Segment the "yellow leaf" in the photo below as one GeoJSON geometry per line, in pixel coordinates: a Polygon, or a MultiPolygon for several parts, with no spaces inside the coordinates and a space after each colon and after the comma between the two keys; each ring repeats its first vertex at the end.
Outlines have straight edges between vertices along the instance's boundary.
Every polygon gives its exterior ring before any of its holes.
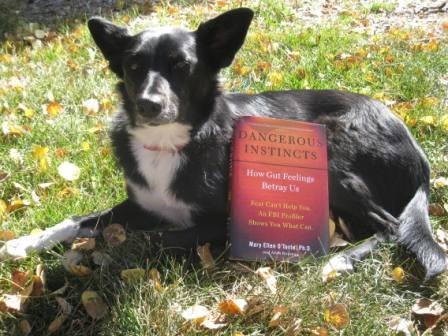
{"type": "Polygon", "coordinates": [[[160,292],[164,292],[165,290],[161,284],[161,279],[160,274],[157,269],[153,268],[149,270],[149,276],[152,280],[154,282],[154,286],[156,290],[160,292]]]}
{"type": "Polygon", "coordinates": [[[84,307],[89,316],[95,320],[100,319],[106,315],[107,311],[107,306],[102,299],[96,292],[92,291],[84,291],[81,296],[81,300],[84,307]]]}
{"type": "Polygon", "coordinates": [[[405,274],[404,270],[400,267],[395,267],[392,272],[392,274],[391,274],[394,281],[400,284],[403,284],[405,279],[405,274]]]}
{"type": "Polygon", "coordinates": [[[441,118],[440,120],[440,124],[443,129],[447,131],[448,131],[448,114],[444,114],[441,118]]]}
{"type": "Polygon", "coordinates": [[[59,102],[53,101],[46,105],[46,112],[52,117],[54,117],[61,113],[63,109],[62,105],[59,102]]]}
{"type": "Polygon", "coordinates": [[[24,129],[19,126],[10,124],[6,122],[3,122],[1,126],[2,126],[2,131],[3,135],[7,136],[11,136],[15,137],[23,135],[24,131],[24,129]]]}
{"type": "Polygon", "coordinates": [[[58,168],[58,172],[60,176],[69,181],[74,181],[78,179],[80,175],[80,168],[73,164],[69,162],[63,162],[58,168]]]}
{"type": "Polygon", "coordinates": [[[287,313],[288,312],[288,308],[286,306],[280,305],[278,305],[274,307],[272,311],[272,316],[269,322],[268,326],[271,327],[278,327],[282,321],[283,315],[287,313]]]}
{"type": "Polygon", "coordinates": [[[247,301],[244,299],[228,299],[219,303],[218,306],[219,310],[223,313],[229,315],[244,315],[247,310],[249,306],[247,301]]]}
{"type": "Polygon", "coordinates": [[[123,243],[126,239],[126,232],[122,225],[115,223],[116,224],[111,224],[106,227],[103,231],[103,237],[106,242],[110,247],[114,247],[119,245],[123,243]]]}
{"type": "Polygon", "coordinates": [[[193,306],[188,308],[181,313],[182,317],[186,320],[194,323],[199,325],[205,321],[206,319],[210,314],[209,310],[205,307],[201,305],[195,305],[193,306]]]}
{"type": "Polygon", "coordinates": [[[92,272],[92,270],[86,266],[82,265],[71,265],[68,269],[69,272],[74,275],[82,277],[90,275],[92,272]]]}
{"type": "Polygon", "coordinates": [[[79,251],[69,250],[70,251],[66,251],[62,257],[62,263],[65,269],[69,272],[75,275],[80,276],[86,276],[91,274],[93,272],[87,267],[79,264],[83,260],[83,256],[79,251]]]}
{"type": "Polygon", "coordinates": [[[265,282],[267,286],[273,294],[276,294],[277,290],[277,281],[273,273],[273,270],[269,267],[261,267],[256,270],[255,274],[256,274],[265,281],[265,282]]]}
{"type": "Polygon", "coordinates": [[[91,147],[89,142],[84,141],[84,142],[81,143],[81,147],[83,151],[88,151],[91,147]]]}
{"type": "Polygon", "coordinates": [[[268,77],[269,80],[272,86],[276,86],[280,84],[283,80],[283,75],[281,73],[277,72],[271,72],[268,77]]]}
{"type": "Polygon", "coordinates": [[[344,329],[349,324],[350,320],[349,314],[344,304],[335,304],[330,307],[330,308],[325,310],[325,321],[337,329],[340,330],[344,329]]]}
{"type": "Polygon", "coordinates": [[[429,116],[424,116],[420,118],[420,121],[424,123],[426,125],[430,126],[434,126],[436,123],[436,118],[433,116],[427,115],[429,116]]]}
{"type": "Polygon", "coordinates": [[[110,110],[112,107],[112,101],[108,98],[106,97],[101,99],[100,106],[101,110],[106,111],[110,110]]]}
{"type": "Polygon", "coordinates": [[[29,201],[17,199],[11,201],[8,207],[8,212],[12,212],[25,207],[26,206],[27,206],[30,204],[29,201]]]}
{"type": "Polygon", "coordinates": [[[49,148],[38,145],[33,145],[32,148],[32,157],[35,159],[41,159],[46,157],[49,151],[49,148]]]}
{"type": "Polygon", "coordinates": [[[67,187],[58,192],[58,196],[61,197],[67,197],[79,194],[79,190],[74,188],[67,187]]]}
{"type": "Polygon", "coordinates": [[[335,222],[331,219],[333,218],[329,218],[329,234],[330,242],[333,237],[335,233],[335,229],[336,227],[335,222]]]}
{"type": "MultiPolygon", "coordinates": [[[[14,239],[15,235],[16,234],[12,231],[6,230],[0,230],[0,241],[6,241],[14,239]]],[[[0,217],[2,212],[6,213],[6,204],[4,201],[0,200],[0,217]],[[2,201],[3,203],[4,205],[2,205],[2,201]],[[4,206],[4,208],[2,207],[4,206]]]]}
{"type": "Polygon", "coordinates": [[[120,275],[122,280],[123,280],[128,283],[134,283],[138,282],[144,278],[145,274],[145,270],[141,268],[133,268],[135,269],[130,269],[122,270],[120,275]]]}
{"type": "Polygon", "coordinates": [[[77,65],[76,64],[73,60],[69,59],[68,61],[67,59],[67,65],[71,70],[75,70],[77,69],[77,65]]]}
{"type": "Polygon", "coordinates": [[[96,243],[95,238],[77,238],[72,244],[71,248],[72,250],[85,251],[93,250],[95,247],[96,243]]]}
{"type": "Polygon", "coordinates": [[[245,66],[241,66],[241,64],[240,63],[236,63],[233,68],[234,72],[238,75],[243,76],[249,73],[251,69],[249,67],[245,66]]]}
{"type": "Polygon", "coordinates": [[[310,335],[317,336],[329,336],[329,334],[328,330],[324,327],[318,327],[314,329],[313,328],[310,332],[310,335]]]}
{"type": "Polygon", "coordinates": [[[215,262],[210,250],[210,243],[206,243],[206,244],[198,246],[197,248],[197,252],[202,264],[203,268],[206,269],[213,269],[215,266],[215,262]]]}

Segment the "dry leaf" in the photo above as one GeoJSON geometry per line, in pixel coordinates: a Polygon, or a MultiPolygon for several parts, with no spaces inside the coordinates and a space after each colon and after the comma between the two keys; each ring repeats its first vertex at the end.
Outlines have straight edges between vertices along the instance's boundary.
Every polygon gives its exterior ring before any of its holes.
{"type": "Polygon", "coordinates": [[[12,212],[30,205],[30,202],[27,200],[15,199],[13,200],[12,200],[8,206],[7,210],[8,212],[12,212]]]}
{"type": "Polygon", "coordinates": [[[447,213],[446,212],[443,206],[439,203],[432,203],[431,205],[430,203],[428,210],[430,215],[433,216],[438,217],[443,216],[447,213]]]}
{"type": "Polygon", "coordinates": [[[220,323],[212,320],[208,320],[208,319],[199,324],[201,325],[200,326],[206,329],[211,330],[216,330],[221,329],[228,325],[225,323],[220,323]]]}
{"type": "Polygon", "coordinates": [[[39,263],[36,268],[36,274],[32,276],[32,280],[34,283],[34,285],[32,293],[33,296],[40,296],[44,294],[45,290],[46,277],[45,276],[45,269],[43,265],[39,263]]]}
{"type": "Polygon", "coordinates": [[[273,273],[273,270],[269,267],[261,267],[256,270],[255,274],[256,274],[264,280],[267,286],[273,294],[276,294],[277,290],[277,281],[273,273]]]}
{"type": "Polygon", "coordinates": [[[301,327],[302,319],[298,319],[298,317],[296,320],[295,318],[287,328],[284,334],[286,336],[297,336],[301,335],[301,327]]]}
{"type": "Polygon", "coordinates": [[[45,106],[45,111],[52,117],[54,117],[61,113],[63,111],[63,107],[62,106],[59,102],[53,101],[52,101],[45,106]]]}
{"type": "Polygon", "coordinates": [[[272,311],[272,316],[269,322],[268,326],[271,327],[277,327],[281,324],[284,314],[286,314],[288,312],[288,308],[286,306],[282,305],[277,305],[276,307],[275,305],[272,311]]]}
{"type": "Polygon", "coordinates": [[[436,301],[434,301],[424,298],[417,300],[415,304],[412,306],[411,311],[417,316],[422,319],[424,323],[426,328],[432,328],[437,324],[439,319],[442,315],[444,311],[443,307],[436,301]]]}
{"type": "Polygon", "coordinates": [[[408,320],[398,317],[387,322],[387,326],[397,335],[410,336],[412,335],[411,331],[413,330],[413,322],[408,320]]]}
{"type": "Polygon", "coordinates": [[[81,296],[81,300],[84,307],[89,316],[95,319],[100,319],[106,315],[107,311],[107,306],[102,299],[96,292],[92,291],[84,291],[81,296]]]}
{"type": "Polygon", "coordinates": [[[146,273],[144,269],[140,268],[133,268],[135,269],[130,269],[122,270],[120,275],[121,279],[128,283],[134,283],[138,282],[142,279],[144,278],[145,274],[146,273]]]}
{"type": "Polygon", "coordinates": [[[188,308],[182,312],[181,316],[186,320],[194,323],[199,325],[205,321],[210,314],[209,310],[205,307],[201,305],[195,305],[193,306],[188,308]]]}
{"type": "Polygon", "coordinates": [[[324,327],[318,327],[314,329],[313,328],[310,332],[310,335],[317,336],[329,336],[329,334],[328,330],[324,327]]]}
{"type": "Polygon", "coordinates": [[[444,188],[444,187],[448,186],[448,178],[443,177],[439,177],[434,180],[433,184],[436,189],[444,188]]]}
{"type": "MultiPolygon", "coordinates": [[[[11,240],[15,238],[15,234],[13,231],[5,230],[0,230],[0,241],[6,241],[11,240]]],[[[6,212],[7,207],[6,203],[5,203],[0,204],[0,214],[4,211],[5,214],[6,212]]]]}
{"type": "Polygon", "coordinates": [[[106,253],[97,251],[94,251],[92,254],[92,259],[93,263],[99,266],[105,267],[111,264],[112,261],[112,257],[106,253]]]}
{"type": "Polygon", "coordinates": [[[219,310],[223,313],[229,315],[244,315],[246,311],[247,311],[249,306],[247,301],[244,299],[228,299],[219,303],[218,306],[219,310]]]}
{"type": "Polygon", "coordinates": [[[83,251],[87,251],[92,250],[95,248],[96,244],[95,238],[76,238],[71,247],[72,250],[83,251]]]}
{"type": "Polygon", "coordinates": [[[160,274],[157,269],[153,268],[148,271],[150,279],[154,282],[154,286],[156,290],[160,292],[164,292],[165,290],[161,284],[161,278],[160,274]]]}
{"type": "Polygon", "coordinates": [[[27,283],[30,279],[30,274],[27,270],[26,272],[15,270],[11,273],[11,277],[12,285],[15,292],[20,291],[24,289],[27,283]]]}
{"type": "Polygon", "coordinates": [[[126,232],[122,225],[118,224],[109,224],[103,231],[103,237],[106,242],[110,247],[114,247],[119,245],[125,241],[126,239],[126,232]]]}
{"type": "Polygon", "coordinates": [[[335,223],[332,218],[329,218],[329,235],[330,241],[331,241],[335,233],[336,226],[335,223]]]}
{"type": "Polygon", "coordinates": [[[92,98],[84,101],[83,101],[82,105],[84,113],[88,115],[90,115],[97,114],[100,108],[100,105],[97,99],[93,98],[92,98]]]}
{"type": "Polygon", "coordinates": [[[73,164],[68,162],[63,162],[58,168],[58,172],[60,176],[69,181],[73,181],[78,179],[80,175],[80,168],[73,164]]]}
{"type": "Polygon", "coordinates": [[[56,297],[56,301],[58,302],[60,309],[60,311],[56,319],[51,322],[48,328],[48,332],[51,333],[58,331],[64,322],[70,314],[72,310],[72,306],[64,299],[60,297],[56,297]]]}
{"type": "Polygon", "coordinates": [[[24,313],[26,309],[28,300],[34,288],[34,284],[32,280],[21,290],[15,294],[4,294],[0,299],[0,311],[8,311],[14,313],[24,313]]]}
{"type": "Polygon", "coordinates": [[[201,263],[204,269],[213,269],[215,266],[215,262],[210,250],[210,245],[211,244],[207,243],[205,245],[201,245],[197,247],[197,252],[199,257],[201,261],[201,263]]]}
{"type": "Polygon", "coordinates": [[[92,270],[89,268],[83,265],[78,264],[82,261],[83,257],[83,256],[80,252],[72,250],[68,250],[70,251],[65,252],[62,258],[62,263],[65,269],[69,272],[75,275],[80,276],[86,276],[91,274],[92,270]]]}
{"type": "Polygon", "coordinates": [[[325,310],[325,321],[335,328],[339,330],[341,330],[345,328],[349,324],[350,320],[349,314],[344,304],[335,304],[330,307],[330,308],[325,310]]]}
{"type": "Polygon", "coordinates": [[[350,243],[343,239],[341,235],[337,233],[335,233],[331,239],[330,242],[330,248],[344,247],[348,245],[350,243]]]}
{"type": "Polygon", "coordinates": [[[395,267],[392,271],[391,275],[393,280],[398,283],[401,284],[403,284],[405,279],[405,274],[404,270],[400,267],[395,267]]]}
{"type": "Polygon", "coordinates": [[[22,336],[26,336],[30,334],[32,330],[32,328],[28,320],[21,320],[18,325],[18,327],[22,336]]]}

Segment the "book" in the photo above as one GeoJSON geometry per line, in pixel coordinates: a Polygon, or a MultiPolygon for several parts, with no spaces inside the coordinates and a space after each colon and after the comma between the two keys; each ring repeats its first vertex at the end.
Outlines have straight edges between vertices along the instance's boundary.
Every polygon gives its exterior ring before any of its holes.
{"type": "Polygon", "coordinates": [[[325,126],[306,122],[278,119],[255,117],[250,116],[239,119],[235,125],[232,151],[230,193],[230,257],[234,259],[249,260],[279,260],[296,261],[307,255],[321,256],[327,253],[329,248],[329,223],[328,168],[326,134],[325,126]]]}

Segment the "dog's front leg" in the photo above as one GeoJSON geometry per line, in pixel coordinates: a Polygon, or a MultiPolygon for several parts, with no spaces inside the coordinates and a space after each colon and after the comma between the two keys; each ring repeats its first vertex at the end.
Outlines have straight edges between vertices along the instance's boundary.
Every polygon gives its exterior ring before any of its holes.
{"type": "Polygon", "coordinates": [[[119,223],[126,227],[134,229],[141,229],[152,230],[160,227],[161,223],[161,219],[145,211],[130,200],[125,201],[107,210],[84,216],[75,216],[45,230],[39,233],[25,236],[12,240],[6,242],[4,246],[0,249],[0,260],[8,257],[17,258],[21,258],[25,257],[32,252],[39,252],[43,250],[52,248],[56,244],[64,242],[69,242],[78,237],[92,237],[96,235],[106,226],[112,223],[119,223]]]}

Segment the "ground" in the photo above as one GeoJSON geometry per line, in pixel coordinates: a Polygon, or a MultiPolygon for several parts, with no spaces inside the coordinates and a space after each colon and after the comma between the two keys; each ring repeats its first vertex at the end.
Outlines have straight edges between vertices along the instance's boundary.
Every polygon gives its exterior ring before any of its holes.
{"type": "MultiPolygon", "coordinates": [[[[448,308],[448,282],[445,275],[430,283],[422,283],[421,272],[413,256],[392,245],[384,245],[359,266],[355,274],[339,276],[324,284],[320,271],[328,258],[305,260],[297,264],[270,264],[277,282],[277,291],[274,295],[254,272],[264,264],[227,261],[212,247],[217,265],[213,270],[206,270],[196,258],[174,258],[154,249],[146,234],[129,234],[124,244],[113,248],[98,238],[95,250],[108,253],[113,261],[108,267],[95,266],[89,252],[84,253],[83,264],[92,270],[92,274],[81,276],[70,273],[62,265],[61,257],[71,246],[58,246],[53,250],[18,261],[3,261],[0,266],[0,294],[17,293],[12,282],[20,272],[36,272],[37,265],[43,265],[46,275],[45,294],[26,299],[28,306],[23,313],[11,311],[0,313],[0,335],[20,334],[20,323],[28,322],[32,328],[31,335],[44,335],[60,309],[54,297],[59,295],[72,306],[70,314],[54,334],[67,335],[185,335],[213,333],[193,323],[186,323],[181,313],[190,306],[200,303],[217,315],[219,302],[227,298],[258,299],[262,310],[256,314],[226,318],[227,325],[215,332],[221,335],[280,335],[301,318],[301,335],[324,334],[323,327],[332,335],[394,335],[386,323],[397,317],[410,321],[414,327],[410,334],[419,336],[425,328],[423,320],[414,316],[410,311],[417,299],[426,298],[439,302],[443,310],[448,308]],[[106,316],[94,321],[81,303],[81,293],[86,290],[96,291],[107,305],[106,316]],[[160,284],[149,274],[131,284],[121,280],[120,271],[130,268],[157,269],[161,276],[160,284]],[[349,314],[349,324],[337,329],[338,324],[324,313],[335,304],[342,304],[349,314]],[[279,327],[269,326],[269,320],[280,305],[286,307],[279,327]],[[62,294],[50,294],[64,285],[67,279],[69,286],[62,294]]],[[[354,91],[372,96],[384,102],[403,119],[422,146],[432,165],[431,184],[431,222],[435,231],[448,229],[448,217],[445,208],[448,200],[448,143],[448,109],[447,105],[448,67],[448,24],[444,2],[380,1],[251,1],[162,1],[152,5],[145,0],[135,5],[128,1],[105,2],[111,6],[100,12],[118,24],[130,26],[131,31],[159,25],[179,25],[194,28],[202,21],[228,9],[242,5],[253,8],[256,14],[245,45],[229,69],[222,73],[223,88],[237,92],[253,92],[292,88],[330,88],[354,91]]],[[[8,32],[0,36],[0,228],[3,241],[9,233],[17,236],[48,227],[74,214],[84,214],[113,205],[125,197],[121,173],[110,154],[107,125],[119,102],[113,90],[116,80],[86,30],[85,18],[96,11],[98,1],[77,1],[76,7],[89,2],[94,10],[85,15],[77,11],[74,18],[53,17],[49,20],[45,8],[60,14],[58,5],[67,6],[65,1],[36,1],[32,4],[11,2],[11,6],[0,5],[1,29],[8,32]],[[79,178],[57,173],[62,162],[71,162],[79,168],[79,178]],[[98,109],[90,103],[85,102],[94,98],[100,105],[98,109]]],[[[441,322],[433,333],[448,334],[448,327],[441,322]]]]}

